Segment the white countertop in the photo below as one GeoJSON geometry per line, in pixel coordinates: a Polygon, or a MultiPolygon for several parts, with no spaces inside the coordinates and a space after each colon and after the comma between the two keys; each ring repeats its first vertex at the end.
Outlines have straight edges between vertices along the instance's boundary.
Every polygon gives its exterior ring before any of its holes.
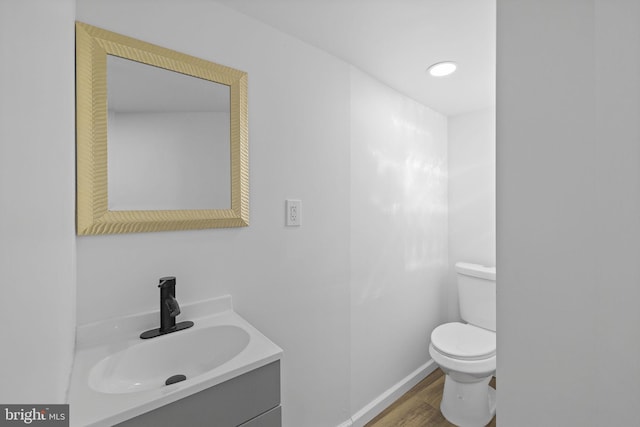
{"type": "MultiPolygon", "coordinates": [[[[233,311],[230,295],[181,306],[182,313],[177,322],[192,320],[195,324],[191,329],[228,325],[239,327],[246,331],[250,338],[247,347],[229,361],[205,373],[181,382],[155,389],[128,393],[106,393],[94,390],[89,384],[88,379],[92,367],[105,358],[134,345],[142,343],[139,334],[149,329],[157,328],[159,324],[159,313],[155,311],[84,325],[77,328],[76,350],[67,401],[70,405],[70,427],[90,426],[95,427],[108,427],[213,386],[280,359],[283,351],[240,316],[233,311]]],[[[188,330],[175,332],[179,334],[188,330]]]]}

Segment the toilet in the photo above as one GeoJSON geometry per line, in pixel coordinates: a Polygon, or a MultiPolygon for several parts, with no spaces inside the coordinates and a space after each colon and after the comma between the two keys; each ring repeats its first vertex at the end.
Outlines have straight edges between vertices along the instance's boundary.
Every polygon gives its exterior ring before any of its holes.
{"type": "Polygon", "coordinates": [[[495,390],[488,384],[496,370],[496,267],[487,267],[470,263],[458,262],[456,267],[460,316],[463,322],[453,322],[440,325],[433,330],[429,350],[430,356],[446,374],[442,401],[440,407],[442,413],[449,422],[461,427],[482,427],[488,425],[495,413],[495,390]]]}

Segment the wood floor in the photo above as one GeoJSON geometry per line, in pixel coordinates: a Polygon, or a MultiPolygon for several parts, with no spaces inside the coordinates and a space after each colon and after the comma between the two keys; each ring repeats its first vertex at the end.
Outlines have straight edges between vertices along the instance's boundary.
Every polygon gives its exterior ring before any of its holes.
{"type": "MultiPolygon", "coordinates": [[[[436,427],[455,426],[448,422],[442,415],[439,408],[442,397],[442,392],[444,384],[444,373],[438,368],[366,425],[365,427],[436,427]]],[[[487,427],[496,427],[496,419],[495,415],[487,427]]],[[[496,381],[494,377],[491,381],[491,386],[496,387],[496,381]]]]}

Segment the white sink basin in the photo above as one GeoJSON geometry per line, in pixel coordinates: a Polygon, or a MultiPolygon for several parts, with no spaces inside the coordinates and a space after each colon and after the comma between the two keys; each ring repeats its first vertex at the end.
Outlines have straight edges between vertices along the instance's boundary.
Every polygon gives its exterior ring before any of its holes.
{"type": "Polygon", "coordinates": [[[195,323],[191,328],[145,340],[140,339],[140,333],[157,326],[159,313],[155,310],[78,326],[77,331],[75,356],[67,402],[74,408],[69,427],[109,427],[144,413],[189,396],[280,359],[283,351],[234,311],[229,295],[181,305],[180,321],[189,320],[195,323]],[[183,374],[187,378],[166,386],[168,378],[183,374]]]}
{"type": "Polygon", "coordinates": [[[183,375],[189,380],[214,369],[229,361],[247,347],[250,339],[249,334],[238,326],[228,325],[220,325],[200,329],[184,330],[143,341],[107,357],[98,362],[90,371],[88,380],[91,388],[102,393],[133,393],[158,388],[167,387],[166,380],[175,375],[183,375]]]}

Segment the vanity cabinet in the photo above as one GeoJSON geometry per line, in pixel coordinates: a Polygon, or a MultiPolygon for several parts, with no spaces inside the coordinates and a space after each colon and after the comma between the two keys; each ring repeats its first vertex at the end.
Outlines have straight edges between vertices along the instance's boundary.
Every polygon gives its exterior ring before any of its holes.
{"type": "Polygon", "coordinates": [[[118,427],[207,427],[281,427],[280,386],[280,361],[276,361],[212,387],[166,405],[123,422],[116,425],[118,427]]]}

